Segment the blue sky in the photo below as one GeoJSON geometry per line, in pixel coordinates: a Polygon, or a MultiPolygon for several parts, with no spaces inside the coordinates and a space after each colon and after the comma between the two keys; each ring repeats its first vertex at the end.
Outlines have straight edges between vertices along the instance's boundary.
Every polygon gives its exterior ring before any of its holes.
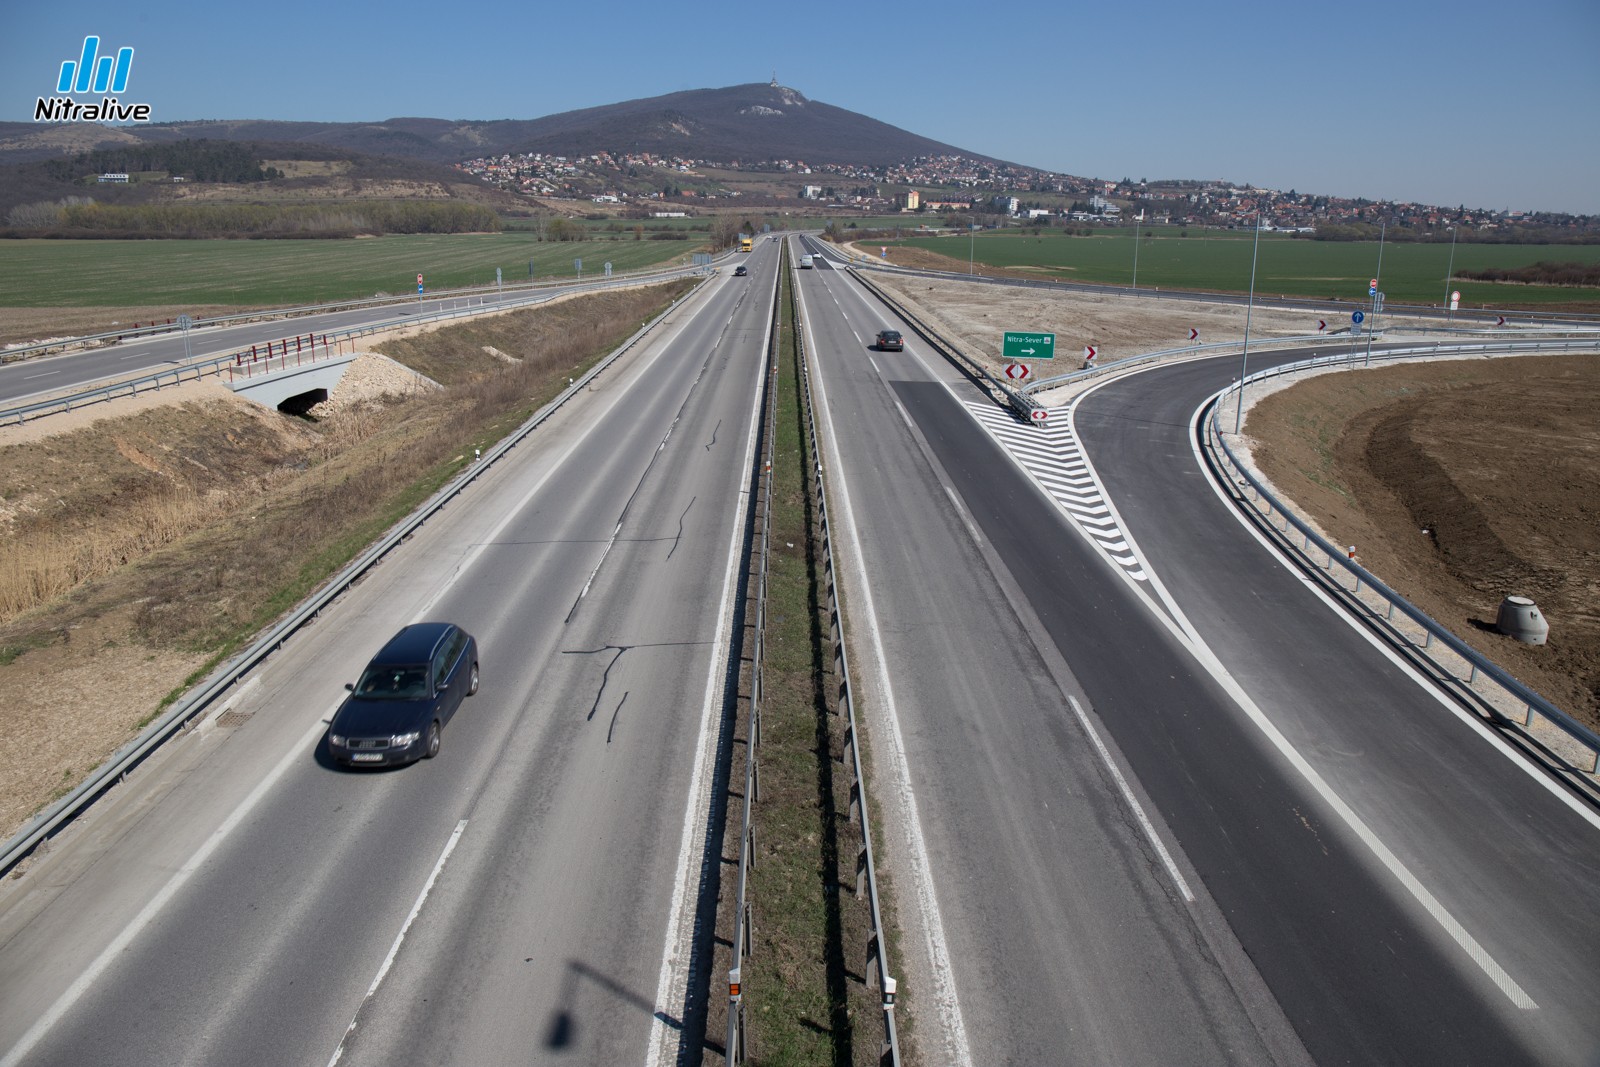
{"type": "Polygon", "coordinates": [[[1018,163],[1100,178],[1215,178],[1309,192],[1479,207],[1600,213],[1600,2],[1593,0],[1295,3],[1061,3],[868,5],[822,2],[478,3],[453,5],[400,0],[372,7],[300,0],[237,4],[88,1],[71,5],[22,4],[7,15],[0,47],[0,120],[31,121],[35,99],[53,92],[61,60],[76,57],[86,34],[100,35],[102,56],[128,45],[136,49],[125,103],[150,103],[156,122],[217,117],[355,121],[413,115],[455,119],[525,118],[682,90],[777,79],[811,98],[859,112],[925,136],[1018,163]]]}

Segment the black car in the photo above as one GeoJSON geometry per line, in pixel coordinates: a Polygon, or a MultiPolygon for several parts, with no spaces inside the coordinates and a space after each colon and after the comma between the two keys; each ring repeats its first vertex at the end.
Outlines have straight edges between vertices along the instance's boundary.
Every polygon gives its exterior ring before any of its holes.
{"type": "Polygon", "coordinates": [[[458,626],[447,622],[425,622],[408,625],[392,637],[371,661],[357,682],[346,687],[350,694],[333,717],[327,737],[331,757],[347,765],[380,766],[412,762],[438,755],[443,728],[466,697],[477,692],[479,685],[478,649],[474,637],[458,626]]]}
{"type": "Polygon", "coordinates": [[[903,339],[900,332],[893,330],[883,330],[878,333],[876,339],[876,347],[881,351],[903,351],[903,339]]]}
{"type": "Polygon", "coordinates": [[[735,277],[742,277],[747,275],[748,271],[746,267],[742,265],[735,267],[733,273],[735,277]]]}

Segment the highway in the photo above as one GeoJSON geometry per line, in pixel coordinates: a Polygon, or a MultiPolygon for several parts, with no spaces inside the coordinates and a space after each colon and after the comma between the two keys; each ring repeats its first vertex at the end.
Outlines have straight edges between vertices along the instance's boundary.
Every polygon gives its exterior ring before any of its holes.
{"type": "Polygon", "coordinates": [[[173,742],[78,822],[27,873],[0,886],[0,1064],[672,1063],[684,1032],[697,1034],[705,987],[690,940],[703,909],[715,909],[717,864],[704,864],[716,758],[732,698],[730,636],[740,583],[777,246],[751,256],[751,279],[717,279],[591,388],[485,474],[243,685],[228,713],[173,742]],[[479,638],[483,682],[446,729],[440,758],[391,772],[353,773],[329,765],[324,724],[365,661],[400,624],[422,617],[455,619],[479,638]]]}
{"type": "Polygon", "coordinates": [[[1239,523],[1200,470],[1188,427],[1202,399],[1231,379],[1233,360],[1200,361],[1104,384],[1046,434],[1017,424],[836,269],[799,272],[826,413],[845,583],[874,743],[874,786],[907,932],[899,952],[928,1063],[1595,1063],[1600,1047],[1592,994],[1600,975],[1600,854],[1595,813],[1543,780],[1339,615],[1239,523]],[[906,353],[869,352],[872,335],[886,325],[908,333],[906,353]],[[1082,481],[1085,455],[1099,476],[1082,481]]]}
{"type": "MultiPolygon", "coordinates": [[[[193,328],[189,333],[188,356],[182,331],[132,338],[115,344],[0,364],[0,408],[16,406],[30,399],[160,371],[165,372],[197,360],[236,353],[257,344],[264,355],[267,343],[280,344],[283,339],[315,333],[321,335],[395,321],[401,323],[451,308],[532,306],[557,297],[581,285],[576,283],[533,290],[445,297],[424,295],[422,301],[343,309],[279,319],[193,328]]],[[[582,288],[593,288],[601,282],[581,282],[582,288]]],[[[630,284],[620,279],[615,284],[630,284]]]]}

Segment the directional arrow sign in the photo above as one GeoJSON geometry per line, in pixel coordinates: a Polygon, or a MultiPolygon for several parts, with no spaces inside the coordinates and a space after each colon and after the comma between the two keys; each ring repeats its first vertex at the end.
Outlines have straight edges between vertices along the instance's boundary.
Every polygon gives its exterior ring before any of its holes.
{"type": "Polygon", "coordinates": [[[1326,328],[1326,320],[1320,319],[1319,320],[1318,332],[1323,332],[1326,328]]]}
{"type": "Polygon", "coordinates": [[[1030,418],[1033,423],[1040,424],[1047,422],[1049,418],[1049,410],[1045,408],[1035,408],[1030,411],[1030,418]]]}
{"type": "Polygon", "coordinates": [[[1195,328],[1191,328],[1189,332],[1189,340],[1194,341],[1198,339],[1198,333],[1195,328]]]}
{"type": "Polygon", "coordinates": [[[1025,359],[1054,359],[1055,335],[1050,333],[1005,332],[1003,336],[1002,357],[1009,362],[1016,362],[1025,359]]]}
{"type": "Polygon", "coordinates": [[[1011,363],[1006,365],[1004,371],[1008,379],[1021,381],[1027,379],[1031,373],[1030,369],[1027,365],[1018,363],[1011,363]]]}

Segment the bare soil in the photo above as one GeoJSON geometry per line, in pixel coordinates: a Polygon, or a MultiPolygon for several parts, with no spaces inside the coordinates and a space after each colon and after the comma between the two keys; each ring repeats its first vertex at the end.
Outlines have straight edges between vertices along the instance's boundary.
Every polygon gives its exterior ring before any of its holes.
{"type": "Polygon", "coordinates": [[[1600,358],[1590,356],[1529,357],[1417,363],[1311,378],[1256,402],[1245,426],[1255,462],[1274,484],[1339,545],[1355,545],[1362,564],[1471,645],[1592,728],[1600,729],[1600,418],[1600,358]],[[1551,626],[1547,645],[1527,646],[1493,630],[1499,602],[1512,594],[1532,597],[1551,626]]]}
{"type": "Polygon", "coordinates": [[[0,734],[0,838],[17,831],[33,813],[70,789],[157,714],[165,702],[312,590],[468,461],[474,450],[498,440],[688,286],[672,284],[606,292],[373,341],[374,352],[359,357],[329,398],[309,419],[293,418],[240,398],[213,382],[192,383],[0,429],[0,734]]]}

